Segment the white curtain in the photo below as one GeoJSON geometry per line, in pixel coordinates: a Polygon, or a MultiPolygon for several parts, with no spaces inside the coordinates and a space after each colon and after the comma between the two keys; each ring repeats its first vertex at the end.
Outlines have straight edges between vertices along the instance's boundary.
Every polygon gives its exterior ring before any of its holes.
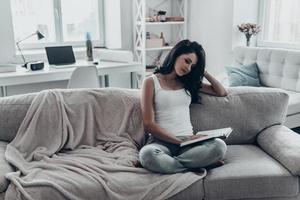
{"type": "Polygon", "coordinates": [[[264,10],[263,27],[262,26],[263,32],[263,40],[266,41],[271,42],[294,43],[300,43],[300,0],[265,0],[264,10]]]}

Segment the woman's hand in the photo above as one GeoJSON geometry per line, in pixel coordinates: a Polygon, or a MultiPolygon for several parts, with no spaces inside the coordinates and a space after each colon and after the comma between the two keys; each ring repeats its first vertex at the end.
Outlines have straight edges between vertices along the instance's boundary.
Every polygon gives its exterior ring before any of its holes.
{"type": "Polygon", "coordinates": [[[207,136],[208,135],[198,134],[196,135],[194,135],[190,137],[191,140],[196,139],[207,136]]]}
{"type": "Polygon", "coordinates": [[[208,74],[207,70],[206,71],[205,69],[204,74],[205,79],[208,74]]]}
{"type": "Polygon", "coordinates": [[[204,76],[208,81],[210,84],[203,83],[202,86],[202,88],[200,90],[205,93],[216,96],[227,96],[228,92],[227,91],[217,79],[216,79],[209,73],[208,73],[205,69],[204,76]]]}
{"type": "Polygon", "coordinates": [[[208,135],[197,134],[199,135],[194,135],[187,137],[183,139],[182,140],[181,138],[182,142],[184,142],[196,139],[207,136],[208,135]]]}

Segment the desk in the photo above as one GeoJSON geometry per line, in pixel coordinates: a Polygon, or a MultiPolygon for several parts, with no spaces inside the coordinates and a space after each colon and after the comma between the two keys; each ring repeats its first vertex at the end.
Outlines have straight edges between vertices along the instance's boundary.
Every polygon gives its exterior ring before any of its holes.
{"type": "MultiPolygon", "coordinates": [[[[77,61],[74,67],[68,68],[64,68],[56,69],[58,68],[53,68],[46,63],[43,70],[33,71],[29,71],[26,69],[21,67],[17,67],[17,72],[12,72],[0,73],[0,85],[2,92],[3,96],[7,96],[7,92],[6,88],[7,86],[28,84],[33,83],[37,83],[55,81],[65,80],[69,80],[74,69],[79,66],[84,66],[93,65],[93,64],[86,61],[77,61]]],[[[131,73],[131,87],[133,87],[133,73],[143,71],[141,63],[137,62],[131,62],[127,63],[119,62],[112,62],[100,61],[98,65],[95,65],[97,67],[99,76],[111,75],[114,74],[127,72],[131,73]]]]}

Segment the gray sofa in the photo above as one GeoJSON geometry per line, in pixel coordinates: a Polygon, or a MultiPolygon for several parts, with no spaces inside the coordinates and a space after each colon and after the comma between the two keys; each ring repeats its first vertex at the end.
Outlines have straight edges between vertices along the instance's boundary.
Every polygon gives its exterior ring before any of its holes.
{"type": "MultiPolygon", "coordinates": [[[[268,199],[277,200],[300,199],[300,184],[299,180],[300,170],[300,136],[286,127],[282,125],[286,115],[288,100],[288,95],[280,91],[272,89],[259,88],[235,87],[237,88],[230,88],[228,97],[215,97],[202,94],[202,104],[195,104],[191,106],[191,118],[195,131],[226,127],[231,126],[234,131],[226,141],[228,148],[225,160],[225,165],[209,170],[206,177],[194,183],[184,190],[169,199],[207,199],[211,200],[224,199],[268,199]]],[[[5,160],[4,153],[7,145],[14,137],[30,105],[36,94],[22,95],[0,98],[0,199],[4,199],[5,193],[9,183],[5,178],[5,174],[14,170],[5,160]]]]}
{"type": "MultiPolygon", "coordinates": [[[[239,46],[234,49],[232,62],[233,66],[247,65],[248,64],[257,63],[259,74],[260,83],[262,87],[279,88],[286,92],[289,96],[289,100],[286,119],[284,125],[290,128],[300,127],[300,75],[299,71],[300,67],[300,50],[295,50],[275,48],[253,47],[247,47],[239,46]]],[[[225,85],[228,85],[228,79],[225,73],[221,75],[220,74],[218,79],[225,85]]]]}

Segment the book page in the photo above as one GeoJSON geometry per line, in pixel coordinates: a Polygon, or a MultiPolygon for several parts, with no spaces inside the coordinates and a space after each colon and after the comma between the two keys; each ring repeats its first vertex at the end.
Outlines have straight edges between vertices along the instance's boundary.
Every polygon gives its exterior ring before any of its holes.
{"type": "Polygon", "coordinates": [[[201,131],[196,133],[196,135],[203,135],[203,137],[198,138],[191,140],[189,140],[180,144],[181,147],[184,146],[198,142],[199,142],[214,138],[220,138],[224,139],[227,138],[232,131],[232,128],[230,127],[227,128],[217,129],[205,131],[201,131]]]}

